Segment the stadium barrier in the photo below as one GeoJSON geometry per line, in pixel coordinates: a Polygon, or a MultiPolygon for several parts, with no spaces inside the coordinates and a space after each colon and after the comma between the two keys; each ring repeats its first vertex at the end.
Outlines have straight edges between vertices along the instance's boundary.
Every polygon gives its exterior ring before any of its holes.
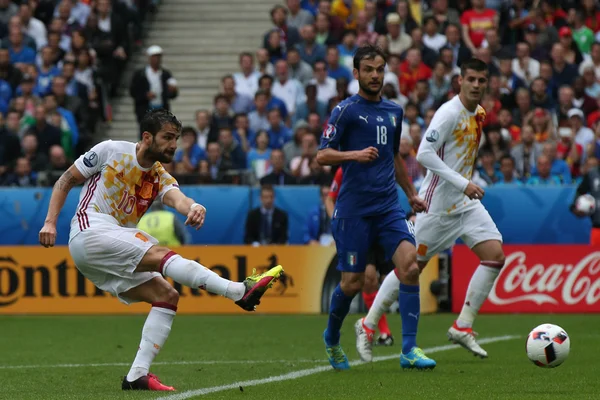
{"type": "MultiPolygon", "coordinates": [[[[175,250],[184,257],[196,260],[225,278],[240,282],[255,269],[260,273],[280,263],[285,267],[285,274],[263,298],[257,312],[263,314],[317,314],[328,310],[332,291],[339,282],[340,274],[336,269],[337,259],[334,247],[308,246],[186,246],[175,250]]],[[[44,248],[27,246],[13,247],[0,247],[0,314],[130,314],[147,313],[149,305],[145,304],[125,305],[110,295],[98,289],[76,270],[67,247],[44,248]]],[[[199,290],[173,284],[181,296],[178,308],[179,314],[241,314],[245,312],[228,299],[199,290]]],[[[438,279],[438,259],[432,259],[421,278],[421,313],[437,312],[437,301],[429,289],[431,282],[438,279]]]]}
{"type": "MultiPolygon", "coordinates": [[[[514,244],[579,244],[588,243],[591,223],[588,218],[577,218],[568,211],[575,192],[575,186],[547,187],[505,187],[488,187],[483,202],[503,235],[505,243],[514,244]]],[[[243,244],[244,226],[248,210],[259,206],[259,188],[243,186],[182,186],[183,192],[206,206],[208,211],[204,228],[198,231],[190,229],[193,244],[243,244]]],[[[0,199],[0,245],[34,245],[38,243],[38,233],[44,222],[51,193],[51,188],[32,188],[28,189],[2,188],[0,199]]],[[[276,187],[275,204],[289,213],[289,244],[302,244],[305,221],[310,211],[319,204],[319,188],[311,186],[276,187]]],[[[66,245],[68,240],[70,221],[76,210],[80,189],[76,188],[70,193],[59,218],[57,244],[66,245]]],[[[408,202],[400,189],[400,203],[408,209],[408,202]]]]}
{"type": "MultiPolygon", "coordinates": [[[[504,249],[506,257],[506,262],[487,300],[481,308],[481,313],[600,313],[600,248],[580,245],[506,245],[504,249]]],[[[452,276],[452,312],[459,312],[464,302],[469,281],[479,262],[476,256],[464,245],[456,245],[453,250],[453,263],[456,272],[452,276]]]]}

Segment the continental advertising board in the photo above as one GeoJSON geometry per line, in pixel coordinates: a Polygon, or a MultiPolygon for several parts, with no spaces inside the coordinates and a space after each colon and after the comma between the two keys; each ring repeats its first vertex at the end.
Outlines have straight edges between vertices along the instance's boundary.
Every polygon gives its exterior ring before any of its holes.
{"type": "MultiPolygon", "coordinates": [[[[147,313],[148,304],[124,305],[107,293],[99,290],[77,270],[66,247],[43,248],[38,246],[23,246],[19,247],[0,247],[0,314],[126,314],[147,313]]],[[[328,311],[331,294],[341,277],[336,269],[337,259],[334,247],[308,246],[268,246],[262,247],[240,246],[186,246],[175,250],[184,257],[194,259],[227,279],[241,281],[255,269],[262,272],[277,264],[283,265],[286,273],[262,299],[258,312],[273,314],[314,314],[328,311]]],[[[227,299],[202,290],[185,287],[171,281],[181,296],[178,308],[180,314],[222,314],[247,313],[227,299]]],[[[437,304],[435,297],[429,293],[429,284],[438,277],[437,259],[433,259],[421,277],[422,313],[437,311],[437,304]]]]}

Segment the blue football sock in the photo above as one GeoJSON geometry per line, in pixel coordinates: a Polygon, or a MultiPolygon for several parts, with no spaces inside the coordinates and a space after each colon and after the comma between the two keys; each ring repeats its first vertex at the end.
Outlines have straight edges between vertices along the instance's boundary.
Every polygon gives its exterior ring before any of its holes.
{"type": "Polygon", "coordinates": [[[420,315],[420,304],[419,285],[407,285],[400,283],[400,287],[398,299],[399,303],[399,308],[402,324],[402,334],[403,338],[402,343],[402,352],[405,354],[409,353],[414,346],[416,346],[416,338],[418,327],[418,323],[420,315]]]}
{"type": "Polygon", "coordinates": [[[340,330],[344,320],[349,311],[353,297],[347,296],[343,293],[339,284],[338,285],[332,295],[327,329],[327,333],[325,338],[328,345],[333,346],[339,344],[340,334],[340,330]]]}

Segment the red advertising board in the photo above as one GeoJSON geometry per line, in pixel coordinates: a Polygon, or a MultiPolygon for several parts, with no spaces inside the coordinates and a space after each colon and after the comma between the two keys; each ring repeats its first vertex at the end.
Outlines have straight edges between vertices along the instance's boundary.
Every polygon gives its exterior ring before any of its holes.
{"type": "MultiPolygon", "coordinates": [[[[600,248],[582,245],[505,245],[504,249],[506,261],[487,300],[481,308],[481,312],[498,313],[511,313],[515,312],[530,313],[600,313],[600,248]]],[[[452,265],[452,312],[460,312],[465,299],[468,284],[479,262],[477,257],[465,245],[458,245],[453,248],[452,265]]]]}

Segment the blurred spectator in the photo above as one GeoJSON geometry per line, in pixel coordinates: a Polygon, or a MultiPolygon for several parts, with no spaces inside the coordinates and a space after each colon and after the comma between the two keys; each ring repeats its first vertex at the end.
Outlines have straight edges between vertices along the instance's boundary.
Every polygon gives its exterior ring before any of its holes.
{"type": "Polygon", "coordinates": [[[263,90],[267,95],[267,109],[270,110],[276,107],[280,112],[282,120],[289,121],[287,107],[282,99],[280,99],[272,94],[272,89],[274,80],[272,76],[268,75],[263,75],[259,80],[259,89],[263,90]]]}
{"type": "MultiPolygon", "coordinates": [[[[300,42],[300,36],[296,28],[287,24],[288,9],[280,5],[275,5],[270,12],[272,22],[279,35],[280,45],[282,49],[289,48],[300,42]]],[[[265,48],[269,48],[269,37],[272,31],[271,29],[264,35],[263,46],[265,48]]]]}
{"type": "Polygon", "coordinates": [[[44,186],[53,186],[63,173],[68,169],[71,164],[71,161],[67,159],[65,152],[62,147],[55,145],[50,148],[49,153],[49,162],[45,171],[39,173],[37,179],[38,183],[44,186]]]}
{"type": "Polygon", "coordinates": [[[13,91],[15,91],[19,85],[22,79],[22,72],[15,66],[11,64],[10,59],[10,54],[8,48],[0,48],[0,78],[6,82],[10,85],[13,91]]]}
{"type": "Polygon", "coordinates": [[[332,15],[338,16],[340,20],[344,22],[344,29],[355,29],[357,16],[359,12],[364,9],[364,0],[333,0],[331,7],[331,11],[332,15]]]}
{"type": "Polygon", "coordinates": [[[195,130],[191,127],[184,127],[181,132],[181,146],[177,150],[173,159],[174,168],[176,173],[181,174],[193,173],[198,171],[200,161],[206,158],[206,153],[197,143],[197,135],[195,130]]]}
{"type": "Polygon", "coordinates": [[[326,56],[326,49],[325,45],[316,41],[317,38],[315,29],[311,24],[306,26],[301,29],[302,40],[296,47],[302,60],[312,66],[318,61],[325,60],[326,56]]]}
{"type": "Polygon", "coordinates": [[[529,185],[559,185],[562,183],[560,177],[551,173],[551,167],[552,163],[547,155],[540,155],[537,160],[536,167],[537,174],[529,178],[526,183],[529,185]]]}
{"type": "Polygon", "coordinates": [[[248,151],[250,146],[249,141],[250,139],[255,137],[256,133],[250,129],[248,114],[241,113],[236,115],[234,121],[234,127],[235,127],[232,131],[233,138],[239,143],[243,151],[246,152],[248,151]]]}
{"type": "MultiPolygon", "coordinates": [[[[318,89],[315,81],[311,81],[311,83],[307,84],[305,90],[306,101],[298,105],[298,108],[295,115],[295,121],[307,120],[310,113],[315,113],[319,115],[320,119],[325,120],[327,113],[327,102],[320,101],[318,97],[318,89]]],[[[321,63],[322,75],[325,75],[325,64],[321,63]]],[[[328,77],[324,76],[326,80],[333,79],[328,77]]]]}
{"type": "Polygon", "coordinates": [[[310,167],[310,163],[317,153],[318,144],[315,136],[311,134],[304,134],[301,138],[301,154],[295,157],[290,160],[290,170],[292,175],[297,178],[302,178],[310,175],[311,172],[310,167]]]}
{"type": "MultiPolygon", "coordinates": [[[[420,18],[416,18],[416,17],[413,13],[413,8],[409,6],[408,0],[398,0],[396,6],[396,12],[400,18],[400,25],[401,31],[410,34],[413,30],[419,26],[420,22],[420,18]]],[[[410,5],[416,4],[415,2],[411,2],[410,5]]],[[[416,5],[420,7],[420,3],[416,5]]]]}
{"type": "Polygon", "coordinates": [[[273,64],[277,61],[281,60],[286,58],[286,51],[287,49],[282,41],[282,34],[280,30],[276,29],[272,29],[267,35],[267,43],[265,47],[268,53],[269,57],[269,62],[273,64]]]}
{"type": "Polygon", "coordinates": [[[275,194],[274,188],[268,185],[261,186],[260,195],[261,206],[250,211],[247,216],[245,228],[244,243],[253,245],[286,244],[288,241],[288,216],[286,212],[274,206],[275,194]]]}
{"type": "Polygon", "coordinates": [[[219,132],[219,142],[221,149],[222,158],[231,166],[231,169],[238,170],[246,169],[246,155],[238,141],[234,140],[231,129],[223,128],[219,132]]]}
{"type": "Polygon", "coordinates": [[[260,185],[291,185],[296,184],[296,179],[291,175],[284,170],[285,160],[283,152],[279,149],[273,149],[271,153],[271,157],[270,162],[272,168],[271,172],[260,179],[260,185]]]}
{"type": "Polygon", "coordinates": [[[574,133],[572,129],[567,127],[561,127],[558,131],[560,140],[557,145],[557,158],[561,159],[567,162],[573,177],[576,177],[580,175],[580,168],[582,164],[583,154],[584,147],[574,141],[574,133]]]}
{"type": "MultiPolygon", "coordinates": [[[[316,17],[314,28],[314,36],[315,34],[314,42],[321,46],[327,46],[336,44],[338,42],[338,38],[334,36],[331,32],[330,27],[330,20],[327,14],[319,13],[316,17]]],[[[310,32],[304,32],[302,36],[303,36],[305,43],[307,40],[305,36],[310,32]]],[[[323,54],[325,51],[325,47],[323,47],[323,54]]]]}
{"type": "Polygon", "coordinates": [[[309,82],[313,85],[316,85],[316,99],[320,102],[324,104],[328,104],[330,99],[336,95],[337,91],[337,87],[335,78],[327,75],[327,66],[324,61],[320,61],[315,63],[314,70],[314,78],[309,82]]]}
{"type": "Polygon", "coordinates": [[[578,108],[572,108],[568,113],[569,122],[574,134],[575,143],[580,144],[584,149],[594,142],[595,138],[594,132],[589,128],[584,126],[584,114],[582,110],[578,108]]]}
{"type": "Polygon", "coordinates": [[[195,115],[196,123],[196,133],[197,139],[196,143],[202,150],[206,150],[208,143],[217,141],[218,137],[218,132],[211,127],[210,114],[208,110],[198,110],[195,115]]]}
{"type": "Polygon", "coordinates": [[[313,157],[309,163],[310,173],[309,175],[302,178],[298,181],[298,184],[303,185],[324,185],[328,186],[331,184],[332,178],[331,174],[325,168],[318,163],[316,157],[313,157]]]}
{"type": "Polygon", "coordinates": [[[542,145],[536,142],[533,127],[529,125],[525,125],[521,130],[520,143],[511,149],[511,155],[515,162],[515,167],[518,175],[523,178],[527,178],[530,176],[536,161],[542,153],[542,145]]]}
{"type": "Polygon", "coordinates": [[[435,18],[438,25],[438,31],[441,33],[445,32],[448,24],[459,25],[460,23],[460,16],[458,12],[453,8],[448,8],[448,0],[434,0],[430,3],[432,7],[423,13],[424,27],[426,24],[427,18],[431,17],[435,18]]]}
{"type": "Polygon", "coordinates": [[[284,60],[279,60],[275,65],[276,75],[276,79],[273,84],[272,89],[272,94],[284,102],[287,110],[292,117],[295,114],[297,105],[303,103],[305,99],[304,89],[301,83],[297,80],[292,78],[290,79],[287,62],[284,60]]]}
{"type": "Polygon", "coordinates": [[[498,163],[505,154],[509,153],[510,147],[510,142],[505,140],[501,133],[500,125],[496,124],[486,126],[485,133],[485,143],[480,150],[489,152],[493,155],[494,159],[494,163],[498,163]]]}
{"type": "Polygon", "coordinates": [[[29,164],[34,171],[41,171],[45,169],[48,163],[48,158],[47,154],[40,150],[38,144],[38,140],[36,135],[32,133],[26,133],[23,137],[21,141],[21,147],[22,151],[21,155],[29,160],[29,164]]]}
{"type": "Polygon", "coordinates": [[[239,56],[239,63],[241,72],[238,72],[232,75],[235,81],[235,92],[241,95],[245,95],[253,98],[258,88],[258,80],[260,76],[259,72],[255,71],[254,66],[254,60],[252,54],[248,52],[242,52],[239,56]]]}
{"type": "Polygon", "coordinates": [[[17,15],[18,11],[18,6],[10,0],[0,0],[0,23],[5,26],[8,25],[9,19],[13,16],[17,15]]]}
{"type": "Polygon", "coordinates": [[[471,0],[472,9],[465,11],[461,16],[462,33],[463,39],[467,47],[473,52],[480,47],[485,37],[485,31],[489,29],[497,29],[498,27],[499,17],[496,11],[485,7],[485,0],[471,0]]]}
{"type": "Polygon", "coordinates": [[[433,50],[437,52],[446,45],[447,39],[445,35],[439,33],[439,24],[436,18],[432,16],[424,18],[424,30],[423,41],[424,45],[433,50]]]}
{"type": "Polygon", "coordinates": [[[18,67],[22,64],[35,64],[36,55],[35,50],[30,47],[26,46],[23,40],[23,33],[19,30],[12,29],[9,33],[7,46],[9,53],[11,63],[18,67]]]}
{"type": "Polygon", "coordinates": [[[222,152],[220,144],[215,142],[212,142],[207,145],[207,164],[200,163],[200,168],[201,174],[206,173],[209,180],[205,183],[222,184],[232,184],[232,178],[229,172],[232,168],[232,165],[222,157],[222,152]],[[202,171],[203,165],[206,170],[202,171]]]}
{"type": "Polygon", "coordinates": [[[500,172],[497,168],[496,160],[494,155],[491,151],[484,149],[480,153],[480,159],[481,165],[477,169],[479,174],[479,178],[485,181],[487,185],[492,185],[501,180],[502,176],[500,172]]]}
{"type": "Polygon", "coordinates": [[[145,232],[155,238],[160,246],[179,246],[191,243],[191,238],[184,223],[179,219],[176,216],[173,212],[166,210],[161,202],[154,201],[148,211],[142,217],[138,223],[137,228],[145,232]]]}
{"type": "Polygon", "coordinates": [[[235,113],[245,113],[250,112],[253,106],[253,102],[252,98],[247,96],[244,94],[237,93],[235,89],[235,83],[234,79],[232,75],[226,75],[221,79],[222,89],[222,93],[227,99],[230,105],[231,110],[235,113]]]}
{"type": "Polygon", "coordinates": [[[330,188],[326,185],[320,187],[320,204],[313,208],[309,213],[306,220],[304,230],[304,244],[329,246],[333,241],[333,237],[331,231],[331,221],[325,209],[325,200],[329,194],[330,188]]]}
{"type": "Polygon", "coordinates": [[[351,30],[345,32],[342,39],[342,43],[337,46],[338,51],[339,55],[339,64],[346,67],[351,72],[353,68],[353,58],[354,54],[357,49],[356,40],[356,32],[351,30]]]}
{"type": "Polygon", "coordinates": [[[571,29],[567,26],[560,28],[559,33],[560,42],[563,46],[564,52],[564,57],[567,63],[572,64],[580,64],[583,60],[583,56],[577,45],[573,39],[572,33],[571,29]]]}
{"type": "Polygon", "coordinates": [[[259,78],[264,75],[274,75],[274,65],[270,62],[269,53],[265,48],[261,48],[256,51],[256,68],[255,72],[257,73],[259,78]]]}
{"type": "Polygon", "coordinates": [[[409,177],[414,184],[419,181],[423,178],[422,170],[413,153],[413,140],[410,135],[403,135],[400,140],[399,153],[405,164],[407,171],[409,177]]]}
{"type": "Polygon", "coordinates": [[[223,94],[217,94],[214,99],[214,108],[211,119],[211,128],[218,132],[221,128],[229,128],[233,127],[234,121],[234,113],[230,108],[230,104],[228,98],[223,94]]]}
{"type": "Polygon", "coordinates": [[[412,46],[412,38],[405,31],[401,29],[401,20],[399,15],[395,13],[389,13],[386,18],[387,37],[389,45],[389,53],[392,54],[399,55],[403,53],[412,46]]]}
{"type": "Polygon", "coordinates": [[[577,76],[574,81],[573,86],[573,92],[574,96],[573,103],[574,107],[579,109],[585,114],[590,114],[598,109],[598,106],[596,98],[593,98],[587,95],[585,91],[585,79],[581,76],[577,76]]]}
{"type": "Polygon", "coordinates": [[[287,59],[289,75],[291,79],[295,79],[299,81],[302,85],[306,85],[313,77],[313,70],[311,65],[301,59],[300,54],[297,48],[293,48],[288,51],[287,59]]]}
{"type": "Polygon", "coordinates": [[[503,107],[498,113],[498,123],[500,126],[502,136],[504,140],[508,142],[509,148],[511,143],[518,143],[520,140],[521,132],[521,128],[516,125],[512,123],[512,115],[509,109],[503,107]]]}
{"type": "Polygon", "coordinates": [[[35,135],[39,144],[39,149],[42,153],[47,154],[49,150],[53,145],[57,145],[61,146],[61,131],[57,128],[47,123],[47,119],[46,111],[43,105],[39,105],[35,107],[34,124],[30,126],[27,132],[35,135]]]}
{"type": "MultiPolygon", "coordinates": [[[[268,130],[270,127],[268,119],[268,98],[269,96],[267,92],[263,90],[260,90],[256,92],[254,101],[255,109],[248,114],[249,123],[251,131],[257,132],[261,130],[268,130]]],[[[250,145],[253,146],[254,144],[251,139],[250,145]]]]}
{"type": "Polygon", "coordinates": [[[33,16],[32,8],[29,3],[25,2],[19,6],[19,16],[25,32],[28,35],[34,39],[36,44],[37,50],[45,46],[47,42],[47,31],[46,27],[43,22],[33,16]]]}
{"type": "Polygon", "coordinates": [[[134,100],[136,117],[137,115],[138,124],[149,109],[161,108],[170,109],[170,100],[176,98],[178,94],[177,82],[169,70],[163,69],[161,65],[163,52],[161,47],[154,45],[147,49],[146,54],[149,58],[149,62],[147,66],[136,71],[131,80],[130,89],[130,95],[134,100]]]}
{"type": "Polygon", "coordinates": [[[267,132],[261,129],[256,136],[256,146],[254,146],[247,152],[247,164],[249,168],[253,170],[257,179],[260,179],[266,175],[270,167],[269,161],[270,161],[272,150],[268,147],[269,141],[269,137],[267,132]]]}
{"type": "Polygon", "coordinates": [[[339,53],[338,47],[333,46],[327,47],[326,63],[327,61],[327,75],[334,79],[345,78],[349,82],[355,79],[349,69],[345,66],[340,64],[339,53]]]}
{"type": "Polygon", "coordinates": [[[540,63],[536,60],[530,57],[530,45],[525,42],[517,43],[516,52],[516,58],[513,59],[512,64],[512,71],[516,76],[524,81],[526,85],[530,85],[534,79],[538,77],[540,73],[540,63]]]}
{"type": "Polygon", "coordinates": [[[423,42],[423,32],[421,28],[417,27],[418,28],[413,29],[410,34],[412,41],[412,48],[420,49],[422,61],[430,68],[433,68],[435,64],[439,57],[438,55],[438,51],[435,51],[426,46],[423,42]]]}
{"type": "Polygon", "coordinates": [[[596,78],[593,65],[589,65],[584,67],[582,73],[586,95],[594,99],[600,98],[600,83],[596,78]]]}
{"type": "Polygon", "coordinates": [[[406,60],[400,65],[400,86],[402,94],[407,96],[415,89],[417,81],[430,79],[432,75],[432,72],[430,68],[421,61],[421,53],[419,49],[412,48],[407,51],[406,60]]]}
{"type": "Polygon", "coordinates": [[[435,103],[439,103],[443,101],[444,97],[450,88],[450,80],[446,77],[444,63],[441,61],[437,61],[432,72],[432,76],[429,81],[429,89],[430,93],[433,98],[435,103]]]}
{"type": "Polygon", "coordinates": [[[301,0],[301,5],[302,9],[309,11],[314,17],[318,12],[318,10],[319,0],[301,0]]]}
{"type": "Polygon", "coordinates": [[[551,57],[553,64],[553,79],[556,86],[559,87],[563,85],[572,85],[574,80],[577,75],[577,68],[572,64],[568,63],[565,57],[565,47],[560,43],[556,43],[552,46],[551,57]]]}
{"type": "Polygon", "coordinates": [[[590,54],[590,58],[583,61],[579,67],[579,72],[582,76],[585,69],[591,67],[593,68],[595,74],[596,80],[600,81],[600,41],[595,41],[591,46],[590,54]]]}
{"type": "MultiPolygon", "coordinates": [[[[366,44],[376,45],[375,44],[377,40],[378,33],[373,30],[369,23],[369,17],[366,10],[360,10],[357,15],[356,40],[356,46],[360,47],[366,44]]],[[[367,2],[367,4],[372,4],[375,2],[367,2]]]]}
{"type": "Polygon", "coordinates": [[[21,154],[21,149],[18,135],[16,131],[12,131],[8,126],[0,127],[0,176],[4,175],[7,170],[21,154]]]}
{"type": "Polygon", "coordinates": [[[36,186],[37,182],[37,177],[36,173],[32,171],[30,163],[28,158],[24,157],[21,157],[16,160],[15,168],[13,173],[8,174],[3,183],[3,186],[10,186],[27,187],[36,186]]]}
{"type": "Polygon", "coordinates": [[[434,106],[435,101],[434,97],[430,93],[430,88],[428,80],[419,80],[416,84],[415,89],[410,95],[409,99],[414,103],[419,105],[419,111],[420,115],[425,115],[426,111],[434,106]]]}
{"type": "Polygon", "coordinates": [[[445,35],[447,39],[447,43],[445,47],[452,50],[452,67],[460,66],[462,62],[472,57],[472,52],[462,39],[461,36],[461,31],[459,25],[449,24],[445,31],[445,35]]]}
{"type": "Polygon", "coordinates": [[[269,147],[273,149],[281,149],[287,141],[288,142],[292,137],[292,133],[290,129],[286,127],[281,118],[281,114],[277,108],[274,108],[268,111],[269,128],[267,131],[270,138],[269,147]]]}
{"type": "Polygon", "coordinates": [[[301,8],[300,4],[300,0],[287,0],[288,15],[287,16],[287,25],[299,29],[306,25],[312,24],[314,20],[313,14],[306,10],[301,8]]]}
{"type": "Polygon", "coordinates": [[[308,134],[310,128],[307,122],[303,120],[299,120],[294,126],[294,133],[293,138],[284,145],[282,149],[286,160],[291,160],[296,157],[301,156],[303,151],[302,146],[303,137],[308,134]]]}
{"type": "Polygon", "coordinates": [[[330,44],[338,44],[345,27],[345,25],[341,18],[335,15],[332,11],[332,5],[330,1],[326,0],[320,0],[318,7],[319,13],[326,15],[329,19],[328,23],[329,27],[329,31],[332,37],[333,43],[330,44]]]}
{"type": "Polygon", "coordinates": [[[523,184],[517,177],[517,173],[515,167],[515,160],[509,155],[505,153],[500,160],[500,172],[501,176],[499,181],[496,182],[496,185],[517,185],[519,186],[523,184]]]}
{"type": "MultiPolygon", "coordinates": [[[[559,183],[563,183],[570,184],[572,180],[570,169],[567,163],[563,160],[557,158],[557,144],[551,141],[547,141],[543,146],[543,150],[542,155],[545,156],[550,164],[550,175],[554,176],[558,179],[559,183]]],[[[541,175],[538,170],[539,162],[539,156],[538,161],[535,168],[533,170],[531,175],[535,176],[541,175]]]]}

